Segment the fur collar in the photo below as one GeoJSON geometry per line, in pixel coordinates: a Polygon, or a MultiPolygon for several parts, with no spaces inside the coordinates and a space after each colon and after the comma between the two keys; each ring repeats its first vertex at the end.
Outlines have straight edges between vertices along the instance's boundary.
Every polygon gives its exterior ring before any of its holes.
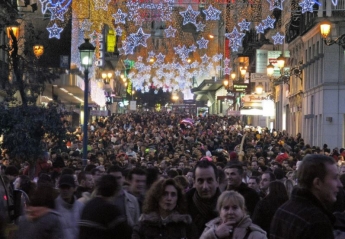
{"type": "Polygon", "coordinates": [[[178,212],[174,212],[170,214],[167,218],[163,220],[157,212],[151,212],[153,213],[146,214],[142,214],[139,219],[140,222],[146,223],[159,225],[173,223],[180,223],[190,224],[192,223],[192,219],[190,215],[186,214],[179,214],[178,212]]]}

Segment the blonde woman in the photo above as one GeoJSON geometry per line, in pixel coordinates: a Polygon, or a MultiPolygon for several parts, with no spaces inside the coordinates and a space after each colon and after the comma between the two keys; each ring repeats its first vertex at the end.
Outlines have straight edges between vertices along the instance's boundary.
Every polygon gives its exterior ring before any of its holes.
{"type": "Polygon", "coordinates": [[[253,224],[250,218],[247,214],[245,208],[245,201],[242,195],[237,192],[233,191],[225,191],[219,196],[217,203],[217,209],[219,216],[206,224],[206,227],[200,238],[201,239],[233,239],[237,238],[246,239],[267,239],[266,232],[262,230],[259,226],[253,224]]]}

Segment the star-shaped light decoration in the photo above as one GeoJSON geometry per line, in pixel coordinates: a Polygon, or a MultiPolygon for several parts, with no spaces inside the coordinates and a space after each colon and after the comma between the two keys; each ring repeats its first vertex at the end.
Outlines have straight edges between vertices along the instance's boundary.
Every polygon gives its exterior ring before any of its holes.
{"type": "Polygon", "coordinates": [[[95,30],[90,34],[89,35],[91,44],[92,43],[93,43],[100,39],[101,36],[102,38],[102,34],[97,33],[95,30]]]}
{"type": "Polygon", "coordinates": [[[58,19],[62,21],[64,21],[64,16],[65,12],[61,7],[60,3],[59,3],[54,7],[50,7],[46,8],[51,12],[51,15],[50,20],[52,21],[56,19],[58,19]]]}
{"type": "Polygon", "coordinates": [[[218,20],[220,19],[220,15],[221,11],[215,8],[210,4],[207,10],[203,10],[203,12],[206,16],[206,20],[208,21],[209,20],[218,20]]]}
{"type": "Polygon", "coordinates": [[[135,37],[137,41],[136,43],[137,47],[139,45],[143,45],[141,46],[147,47],[146,40],[152,35],[148,34],[145,34],[142,29],[141,27],[140,27],[137,32],[138,33],[134,34],[135,37]]]}
{"type": "Polygon", "coordinates": [[[158,63],[163,63],[165,58],[165,55],[164,55],[160,52],[156,57],[158,63]]]}
{"type": "Polygon", "coordinates": [[[183,25],[185,25],[189,23],[191,23],[195,25],[196,23],[196,17],[201,13],[198,11],[194,11],[191,5],[188,5],[188,7],[186,11],[183,11],[179,12],[180,14],[183,18],[183,25]]]}
{"type": "Polygon", "coordinates": [[[121,71],[117,70],[115,72],[115,76],[120,76],[121,75],[121,71]]]}
{"type": "Polygon", "coordinates": [[[199,46],[199,49],[203,49],[201,48],[207,49],[207,47],[209,40],[204,39],[204,38],[203,36],[200,40],[196,41],[199,46]]]}
{"type": "Polygon", "coordinates": [[[155,57],[155,53],[152,51],[151,50],[148,54],[148,57],[151,58],[155,57]]]}
{"type": "Polygon", "coordinates": [[[123,30],[119,27],[121,26],[117,26],[117,28],[115,30],[117,36],[122,36],[122,34],[123,30]]]}
{"type": "Polygon", "coordinates": [[[242,40],[245,35],[245,33],[240,33],[237,29],[237,27],[234,27],[233,31],[229,34],[230,44],[235,45],[243,46],[242,45],[242,40]]]}
{"type": "Polygon", "coordinates": [[[49,32],[49,38],[55,38],[60,39],[60,34],[63,30],[63,28],[59,28],[56,24],[55,22],[52,27],[48,28],[46,28],[49,32]]]}
{"type": "Polygon", "coordinates": [[[110,0],[93,0],[94,2],[94,8],[95,10],[102,9],[105,11],[109,10],[108,9],[108,6],[110,2],[110,0]]]}
{"type": "Polygon", "coordinates": [[[84,19],[83,22],[82,22],[80,27],[81,31],[90,31],[90,29],[93,24],[89,19],[84,19]]]}
{"type": "Polygon", "coordinates": [[[224,65],[227,66],[229,65],[230,61],[231,60],[226,57],[223,62],[224,62],[224,65]]]}
{"type": "Polygon", "coordinates": [[[175,34],[177,30],[170,25],[167,29],[164,30],[165,33],[167,38],[171,37],[175,37],[175,34]]]}
{"type": "Polygon", "coordinates": [[[193,43],[189,48],[190,53],[191,52],[195,52],[197,49],[197,48],[193,43]]]}
{"type": "Polygon", "coordinates": [[[318,3],[314,0],[304,0],[300,2],[299,5],[299,7],[300,5],[302,9],[301,10],[303,15],[306,12],[311,12],[312,14],[313,10],[313,7],[315,3],[318,3]]]}
{"type": "Polygon", "coordinates": [[[338,0],[332,0],[332,4],[335,6],[339,5],[338,4],[338,0]]]}
{"type": "Polygon", "coordinates": [[[270,11],[274,10],[275,9],[283,10],[283,4],[284,0],[267,0],[270,6],[270,11]]]}
{"type": "Polygon", "coordinates": [[[262,33],[264,33],[265,28],[263,24],[262,26],[261,22],[259,25],[255,27],[256,29],[257,34],[262,33]]]}
{"type": "Polygon", "coordinates": [[[200,20],[196,25],[195,23],[196,29],[197,32],[202,31],[204,31],[204,29],[206,25],[207,24],[203,24],[200,20]]]}
{"type": "Polygon", "coordinates": [[[225,75],[230,75],[230,74],[232,70],[232,68],[226,67],[222,69],[224,70],[223,71],[225,75]]]}
{"type": "Polygon", "coordinates": [[[115,24],[117,24],[121,23],[125,24],[126,19],[127,15],[126,13],[123,13],[121,9],[118,9],[117,13],[113,14],[112,15],[112,16],[115,20],[115,24]]]}
{"type": "Polygon", "coordinates": [[[204,63],[205,64],[209,62],[210,57],[209,57],[205,54],[201,57],[202,63],[204,63]]]}
{"type": "Polygon", "coordinates": [[[138,62],[142,62],[143,57],[142,56],[138,56],[137,59],[138,62]]]}
{"type": "Polygon", "coordinates": [[[238,23],[238,26],[240,26],[240,31],[249,31],[249,27],[251,23],[252,22],[247,22],[244,18],[242,21],[238,23]]]}
{"type": "Polygon", "coordinates": [[[283,39],[284,41],[285,36],[280,34],[281,33],[277,32],[276,35],[272,36],[272,38],[274,41],[274,45],[279,44],[283,44],[283,39]]]}
{"type": "Polygon", "coordinates": [[[262,21],[266,30],[268,28],[274,29],[274,24],[276,20],[271,18],[270,16],[266,16],[268,17],[264,20],[262,20],[262,21]]]}

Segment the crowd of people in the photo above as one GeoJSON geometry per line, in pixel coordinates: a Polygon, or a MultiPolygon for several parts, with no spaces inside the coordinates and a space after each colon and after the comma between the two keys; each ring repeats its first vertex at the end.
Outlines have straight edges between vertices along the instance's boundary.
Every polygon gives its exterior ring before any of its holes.
{"type": "Polygon", "coordinates": [[[345,195],[343,187],[345,180],[344,148],[329,149],[326,144],[320,147],[306,144],[300,134],[293,136],[271,129],[241,125],[239,118],[214,116],[192,117],[184,114],[141,112],[115,115],[97,119],[88,127],[89,134],[87,164],[83,166],[82,143],[83,133],[80,127],[74,129],[69,127],[65,150],[58,149],[46,139],[50,150],[32,165],[11,159],[4,149],[1,158],[1,169],[3,178],[14,201],[19,191],[21,196],[22,210],[17,210],[15,218],[16,229],[13,238],[38,239],[70,239],[119,238],[148,239],[165,238],[242,239],[345,238],[345,195]]]}

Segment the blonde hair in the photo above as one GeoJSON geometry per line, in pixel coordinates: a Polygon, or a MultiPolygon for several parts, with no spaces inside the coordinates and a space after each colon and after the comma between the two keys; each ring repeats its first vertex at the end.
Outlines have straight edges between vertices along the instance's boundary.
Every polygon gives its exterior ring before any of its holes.
{"type": "Polygon", "coordinates": [[[237,192],[232,190],[230,191],[224,191],[219,197],[217,201],[217,205],[216,208],[218,212],[220,212],[224,204],[228,202],[231,202],[241,208],[244,213],[246,213],[245,200],[243,196],[237,192]]]}

